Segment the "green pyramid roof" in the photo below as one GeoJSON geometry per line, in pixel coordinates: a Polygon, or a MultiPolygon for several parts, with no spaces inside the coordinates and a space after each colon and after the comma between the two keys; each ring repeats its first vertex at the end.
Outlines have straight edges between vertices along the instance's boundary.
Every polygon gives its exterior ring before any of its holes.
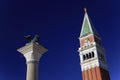
{"type": "Polygon", "coordinates": [[[83,29],[81,35],[81,36],[86,35],[89,33],[92,33],[89,26],[87,19],[86,18],[84,24],[83,29]]]}
{"type": "Polygon", "coordinates": [[[86,12],[84,18],[84,19],[81,32],[80,37],[82,37],[92,33],[98,35],[98,34],[90,20],[86,12]]]}

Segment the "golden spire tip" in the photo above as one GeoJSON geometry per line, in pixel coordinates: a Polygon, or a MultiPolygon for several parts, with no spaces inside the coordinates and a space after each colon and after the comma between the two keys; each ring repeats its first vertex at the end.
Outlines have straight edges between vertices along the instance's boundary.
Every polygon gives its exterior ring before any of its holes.
{"type": "Polygon", "coordinates": [[[87,9],[85,7],[84,10],[85,14],[87,11],[87,9]]]}

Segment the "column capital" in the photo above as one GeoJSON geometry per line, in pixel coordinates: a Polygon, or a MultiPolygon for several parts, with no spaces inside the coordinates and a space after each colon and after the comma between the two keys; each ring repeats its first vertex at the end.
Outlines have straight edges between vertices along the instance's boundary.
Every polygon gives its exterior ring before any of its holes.
{"type": "Polygon", "coordinates": [[[26,62],[39,61],[39,60],[42,55],[43,54],[48,51],[47,50],[47,49],[43,47],[43,46],[36,42],[37,43],[28,43],[24,46],[18,49],[17,51],[23,54],[26,60],[26,62]]]}

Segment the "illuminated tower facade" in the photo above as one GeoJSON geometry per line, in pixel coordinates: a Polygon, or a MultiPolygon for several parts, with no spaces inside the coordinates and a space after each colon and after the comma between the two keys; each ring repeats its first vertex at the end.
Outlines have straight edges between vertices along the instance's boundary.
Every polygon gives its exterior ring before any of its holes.
{"type": "Polygon", "coordinates": [[[85,8],[85,13],[83,22],[81,31],[79,39],[80,41],[80,47],[78,51],[79,51],[80,58],[81,62],[80,65],[81,63],[82,76],[82,80],[110,80],[110,78],[107,64],[105,55],[105,51],[103,47],[102,48],[101,39],[95,29],[90,20],[86,11],[86,10],[85,8]]]}

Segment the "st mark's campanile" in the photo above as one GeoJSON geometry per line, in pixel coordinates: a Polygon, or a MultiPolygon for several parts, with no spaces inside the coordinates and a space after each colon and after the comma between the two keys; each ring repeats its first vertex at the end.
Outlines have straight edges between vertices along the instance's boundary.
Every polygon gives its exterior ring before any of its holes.
{"type": "Polygon", "coordinates": [[[80,47],[78,51],[79,51],[81,68],[82,72],[82,80],[110,80],[110,78],[107,64],[106,60],[105,51],[103,47],[102,46],[101,39],[95,29],[88,16],[86,9],[85,10],[84,18],[81,31],[79,39],[80,43],[80,47]]]}

